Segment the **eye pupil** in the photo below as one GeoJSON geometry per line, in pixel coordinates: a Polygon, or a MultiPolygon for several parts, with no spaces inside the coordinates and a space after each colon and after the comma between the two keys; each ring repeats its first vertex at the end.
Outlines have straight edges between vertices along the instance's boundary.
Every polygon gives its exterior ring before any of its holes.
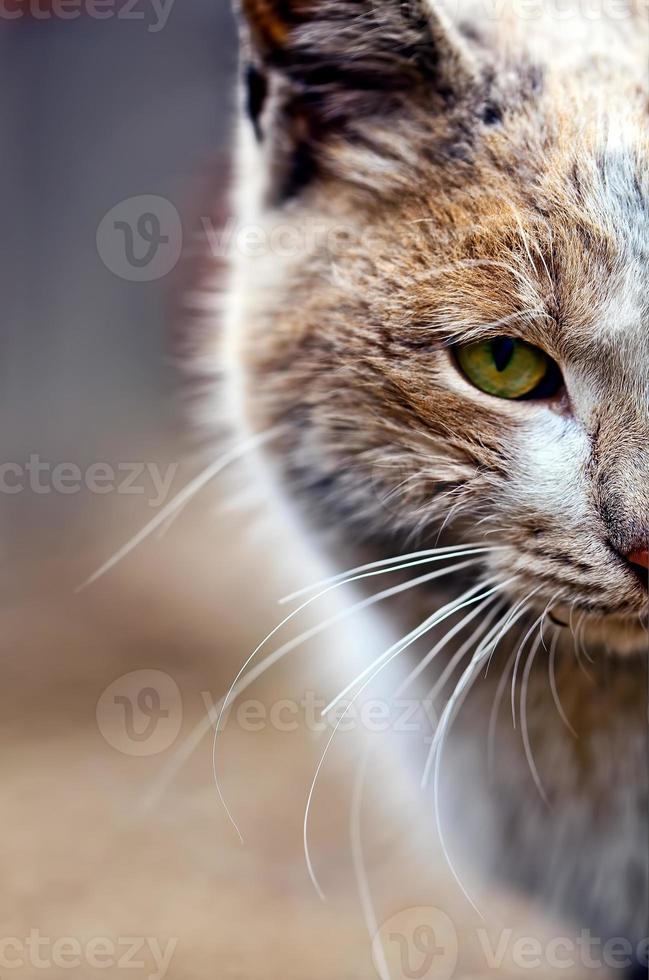
{"type": "Polygon", "coordinates": [[[515,341],[511,338],[501,337],[492,341],[491,346],[493,359],[498,372],[503,372],[511,362],[515,347],[515,341]]]}
{"type": "Polygon", "coordinates": [[[511,400],[533,399],[537,400],[551,398],[562,388],[563,380],[559,367],[542,349],[518,338],[501,336],[490,339],[456,345],[455,350],[456,364],[473,385],[487,394],[511,400]]]}

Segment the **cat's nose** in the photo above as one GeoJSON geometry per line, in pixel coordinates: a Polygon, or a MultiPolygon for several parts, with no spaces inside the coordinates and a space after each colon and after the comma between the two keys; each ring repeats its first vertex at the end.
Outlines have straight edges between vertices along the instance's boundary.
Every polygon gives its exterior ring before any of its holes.
{"type": "Polygon", "coordinates": [[[639,546],[635,546],[630,549],[625,549],[622,553],[627,562],[634,572],[638,581],[645,590],[649,593],[649,549],[644,543],[639,546]]]}
{"type": "Polygon", "coordinates": [[[629,552],[626,557],[629,562],[637,567],[649,570],[649,548],[645,547],[643,548],[635,549],[629,552]]]}

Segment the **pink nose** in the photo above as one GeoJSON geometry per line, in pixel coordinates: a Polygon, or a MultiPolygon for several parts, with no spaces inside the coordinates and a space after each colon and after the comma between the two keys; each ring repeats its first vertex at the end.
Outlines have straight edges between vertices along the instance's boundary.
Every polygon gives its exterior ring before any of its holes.
{"type": "Polygon", "coordinates": [[[633,564],[649,570],[649,549],[645,547],[645,548],[634,550],[627,555],[627,560],[633,564]]]}

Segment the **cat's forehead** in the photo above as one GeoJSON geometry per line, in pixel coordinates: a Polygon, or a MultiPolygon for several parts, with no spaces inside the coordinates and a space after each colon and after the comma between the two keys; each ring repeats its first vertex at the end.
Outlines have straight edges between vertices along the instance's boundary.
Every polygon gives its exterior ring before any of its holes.
{"type": "Polygon", "coordinates": [[[568,345],[574,358],[597,351],[603,354],[617,353],[618,358],[628,369],[646,375],[649,367],[649,184],[646,177],[649,160],[637,143],[625,138],[623,129],[610,123],[604,136],[594,143],[588,156],[575,158],[570,169],[568,193],[574,189],[577,208],[568,210],[568,216],[557,213],[558,238],[561,243],[554,272],[560,299],[558,325],[564,328],[563,343],[568,345]]]}
{"type": "Polygon", "coordinates": [[[534,342],[550,348],[559,359],[578,364],[606,360],[613,371],[616,365],[626,373],[649,379],[649,142],[630,138],[627,127],[609,119],[576,138],[571,130],[561,135],[561,142],[538,165],[534,186],[526,186],[515,176],[500,183],[493,198],[487,193],[481,211],[470,214],[469,227],[458,250],[462,259],[444,286],[437,287],[435,301],[451,302],[458,319],[471,332],[473,310],[476,326],[507,333],[510,325],[534,342]]]}

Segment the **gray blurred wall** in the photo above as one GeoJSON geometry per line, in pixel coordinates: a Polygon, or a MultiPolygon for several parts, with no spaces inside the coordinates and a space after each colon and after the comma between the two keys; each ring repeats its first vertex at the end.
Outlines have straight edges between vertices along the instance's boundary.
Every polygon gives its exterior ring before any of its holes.
{"type": "Polygon", "coordinates": [[[152,194],[168,197],[185,217],[195,200],[200,175],[213,156],[226,152],[230,138],[236,52],[234,27],[227,0],[176,0],[163,30],[149,30],[156,18],[144,0],[135,9],[146,13],[146,20],[80,18],[76,20],[0,20],[0,102],[2,254],[0,265],[0,414],[2,459],[23,458],[32,451],[54,458],[100,458],[105,446],[161,440],[174,425],[174,372],[168,360],[168,278],[148,283],[125,281],[108,270],[97,253],[96,232],[103,215],[118,202],[135,195],[152,194]]]}

